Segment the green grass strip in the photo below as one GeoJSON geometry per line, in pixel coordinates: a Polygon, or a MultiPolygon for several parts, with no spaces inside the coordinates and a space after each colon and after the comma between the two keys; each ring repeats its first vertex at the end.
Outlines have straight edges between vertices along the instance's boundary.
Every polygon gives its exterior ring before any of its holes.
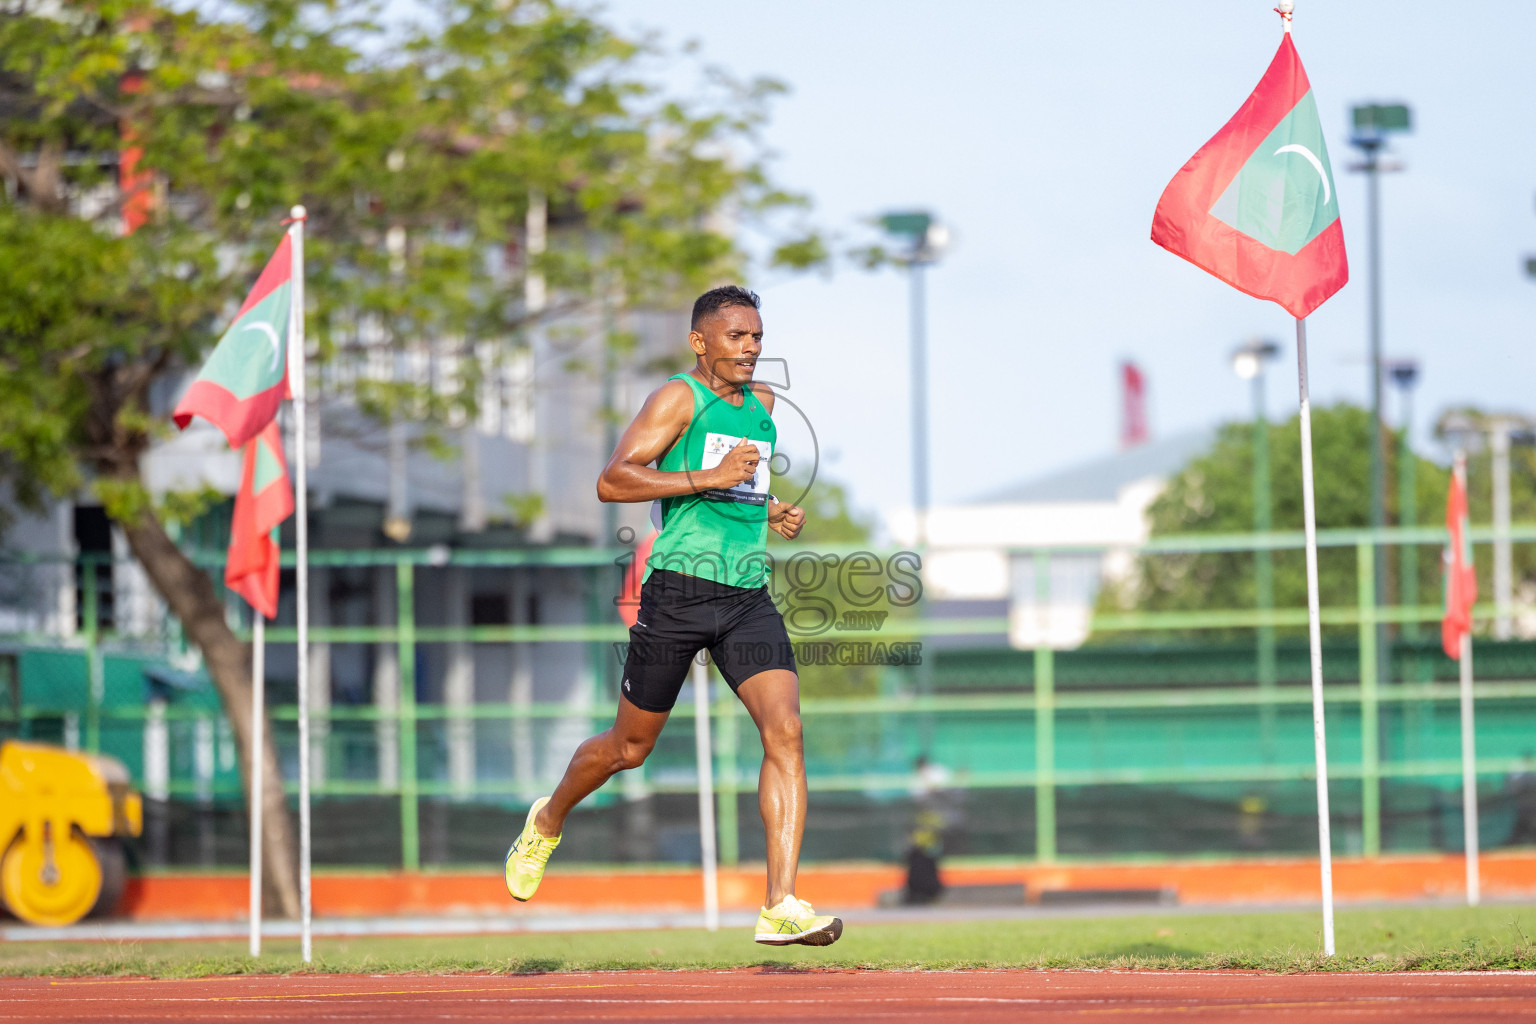
{"type": "Polygon", "coordinates": [[[1316,912],[1261,912],[1246,914],[1167,913],[1120,917],[1065,917],[850,925],[840,943],[824,949],[757,946],[747,928],[592,933],[317,939],[315,963],[301,965],[295,940],[271,940],[260,960],[246,956],[244,941],[10,943],[0,946],[0,976],[140,976],[173,978],[285,973],[529,973],[634,969],[687,970],[751,967],[955,970],[969,968],[1101,969],[1239,969],[1286,973],[1303,971],[1536,970],[1536,948],[1526,937],[1536,929],[1536,907],[1495,906],[1478,908],[1385,908],[1342,911],[1337,917],[1337,957],[1321,956],[1320,917],[1316,912]]]}

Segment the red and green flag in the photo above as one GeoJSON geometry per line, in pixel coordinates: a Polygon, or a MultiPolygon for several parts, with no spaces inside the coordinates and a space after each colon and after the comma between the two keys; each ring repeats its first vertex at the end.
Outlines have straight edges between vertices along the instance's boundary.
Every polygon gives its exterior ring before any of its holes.
{"type": "Polygon", "coordinates": [[[653,532],[637,546],[632,560],[623,574],[620,596],[615,600],[621,619],[626,626],[633,628],[638,618],[641,588],[658,533],[653,532]]]}
{"type": "Polygon", "coordinates": [[[225,573],[225,585],[242,596],[257,611],[269,620],[276,617],[278,599],[280,554],[279,525],[294,512],[294,501],[283,450],[281,434],[276,421],[271,421],[245,445],[240,485],[236,495],[225,573]]]}
{"type": "Polygon", "coordinates": [[[195,414],[209,420],[224,433],[232,448],[242,448],[274,418],[287,389],[287,347],[292,289],[292,254],[290,237],[286,234],[226,332],[172,415],[178,427],[184,429],[195,414]]]}
{"type": "Polygon", "coordinates": [[[1462,638],[1471,632],[1472,612],[1477,596],[1477,583],[1468,528],[1468,505],[1462,469],[1458,466],[1457,471],[1453,472],[1447,499],[1446,522],[1449,538],[1444,554],[1445,610],[1442,626],[1442,644],[1444,652],[1453,659],[1461,658],[1462,638]]]}
{"type": "Polygon", "coordinates": [[[1348,269],[1335,185],[1313,91],[1288,32],[1272,62],[1242,108],[1181,169],[1165,189],[1154,215],[1151,240],[1244,292],[1278,303],[1298,319],[1308,315],[1348,282],[1348,269]]]}

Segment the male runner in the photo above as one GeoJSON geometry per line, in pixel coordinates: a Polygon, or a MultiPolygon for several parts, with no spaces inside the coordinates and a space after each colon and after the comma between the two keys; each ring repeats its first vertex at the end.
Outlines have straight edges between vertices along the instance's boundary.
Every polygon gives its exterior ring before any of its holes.
{"type": "Polygon", "coordinates": [[[653,392],[621,438],[596,487],[604,502],[661,501],[663,522],[650,558],[626,660],[616,721],[610,729],[581,743],[553,795],[536,800],[504,863],[507,887],[522,902],[534,896],[570,811],[617,772],[640,766],[654,747],[698,650],[706,649],[760,731],[764,753],[759,784],[759,804],[767,838],[767,896],[754,932],[758,943],[829,945],[842,935],[841,919],[819,915],[793,894],[808,802],[796,668],[785,625],[768,592],[767,529],[793,540],[804,526],[804,512],[767,494],[768,466],[776,439],[773,390],[752,380],[763,334],[758,295],[734,285],[706,291],[694,304],[689,341],[697,363],[653,392]]]}

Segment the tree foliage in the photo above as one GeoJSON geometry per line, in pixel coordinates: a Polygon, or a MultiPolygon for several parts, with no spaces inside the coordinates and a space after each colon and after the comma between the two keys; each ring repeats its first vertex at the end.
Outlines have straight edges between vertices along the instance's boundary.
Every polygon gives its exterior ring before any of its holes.
{"type": "MultiPolygon", "coordinates": [[[[1248,533],[1254,525],[1254,434],[1251,422],[1224,425],[1214,446],[1175,475],[1147,512],[1153,537],[1201,533],[1248,533]]],[[[1100,599],[1101,611],[1133,609],[1152,611],[1252,608],[1256,606],[1255,558],[1252,552],[1147,555],[1139,558],[1130,577],[1120,585],[1106,588],[1100,599]]],[[[1319,529],[1364,528],[1370,523],[1370,424],[1367,410],[1343,404],[1312,411],[1317,521],[1319,529]]],[[[1298,531],[1303,528],[1299,418],[1269,427],[1273,530],[1298,531]]],[[[1320,594],[1322,606],[1353,606],[1358,600],[1357,554],[1353,548],[1325,548],[1319,551],[1320,594]]],[[[1449,468],[1416,454],[1414,463],[1415,503],[1409,519],[1419,526],[1443,525],[1449,468]]],[[[1274,552],[1274,591],[1276,607],[1306,607],[1305,556],[1298,549],[1274,552]]],[[[1514,521],[1536,521],[1536,451],[1518,447],[1513,454],[1511,478],[1514,521]]],[[[1469,492],[1472,523],[1487,524],[1491,518],[1490,456],[1483,450],[1469,459],[1469,492]]],[[[1417,558],[1418,602],[1431,605],[1439,601],[1442,579],[1439,548],[1421,544],[1417,558]]],[[[1404,523],[1400,494],[1401,436],[1393,433],[1387,463],[1386,511],[1388,526],[1404,523]]],[[[1401,548],[1392,548],[1387,558],[1389,604],[1398,602],[1403,594],[1401,548]]],[[[1536,588],[1536,551],[1516,547],[1516,578],[1536,588]]],[[[1481,593],[1491,594],[1491,560],[1486,547],[1477,551],[1481,593]]]]}
{"type": "MultiPolygon", "coordinates": [[[[439,379],[351,377],[358,406],[383,421],[402,417],[448,427],[474,415],[479,375],[526,344],[530,325],[597,306],[665,305],[743,269],[745,257],[727,228],[804,208],[803,200],[772,185],[754,134],[776,85],[713,75],[702,99],[684,103],[647,84],[647,45],[621,36],[585,9],[551,0],[431,0],[412,23],[383,24],[380,6],[355,0],[226,0],[213,6],[143,0],[13,0],[0,6],[0,477],[23,506],[91,488],[112,514],[155,587],[202,651],[249,764],[249,655],[228,627],[214,586],[169,540],[157,511],[140,482],[140,457],[163,432],[174,385],[198,363],[278,240],[281,220],[295,203],[308,208],[308,336],[318,344],[317,362],[432,359],[439,379]],[[547,210],[548,243],[538,252],[527,237],[528,211],[547,210]],[[548,302],[525,302],[530,274],[544,281],[548,302]]],[[[268,878],[283,896],[278,909],[294,913],[293,850],[268,729],[268,878]]],[[[785,238],[774,260],[793,267],[817,255],[815,238],[785,238]]]]}
{"type": "MultiPolygon", "coordinates": [[[[794,542],[782,542],[770,533],[771,553],[775,560],[775,577],[770,584],[794,644],[890,643],[893,621],[911,617],[912,607],[902,576],[892,575],[886,560],[873,556],[872,523],[851,504],[845,486],[818,474],[813,477],[792,473],[774,482],[774,490],[783,500],[796,502],[806,511],[806,526],[794,542]],[[878,628],[867,617],[854,628],[849,613],[878,618],[878,628]]],[[[871,696],[878,693],[884,671],[879,664],[859,662],[848,664],[818,662],[814,659],[798,664],[802,694],[811,697],[871,696]]]]}
{"type": "MultiPolygon", "coordinates": [[[[255,0],[208,8],[98,0],[63,6],[40,2],[12,3],[0,19],[0,167],[11,201],[0,206],[0,344],[27,357],[7,367],[9,385],[29,392],[34,381],[71,393],[21,411],[23,422],[6,424],[8,464],[22,496],[79,479],[78,446],[41,443],[79,433],[83,403],[105,417],[92,444],[122,478],[152,435],[145,417],[148,386],[165,373],[195,364],[221,313],[239,297],[278,238],[279,222],[295,202],[309,208],[310,333],[325,356],[430,349],[464,384],[363,381],[358,398],[375,415],[445,421],[473,413],[480,362],[462,358],[486,341],[499,360],[522,345],[530,318],[556,318],[598,298],[615,306],[668,304],[702,284],[741,272],[743,254],[720,228],[722,214],[749,220],[804,203],[770,184],[753,136],[775,84],[724,79],[702,104],[689,106],[659,94],[643,80],[643,46],[619,36],[589,15],[548,0],[438,0],[421,23],[384,30],[367,4],[255,0]],[[551,239],[545,252],[530,257],[521,235],[530,202],[548,204],[551,239]],[[523,304],[523,277],[531,269],[544,277],[552,300],[540,311],[523,304]],[[153,201],[144,224],[127,236],[116,228],[134,200],[153,201]],[[110,363],[116,392],[85,394],[110,363]],[[118,153],[138,150],[136,173],[121,180],[118,153]]],[[[782,246],[795,259],[807,241],[793,238],[782,246]]]]}

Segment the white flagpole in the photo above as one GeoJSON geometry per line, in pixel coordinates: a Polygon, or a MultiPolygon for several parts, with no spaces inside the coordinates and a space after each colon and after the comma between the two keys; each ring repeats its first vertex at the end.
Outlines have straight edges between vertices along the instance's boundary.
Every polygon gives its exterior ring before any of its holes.
{"type": "Polygon", "coordinates": [[[264,766],[264,616],[253,608],[252,663],[252,739],[250,757],[250,923],[249,950],[252,957],[258,957],[261,952],[262,904],[262,866],[264,766]]]}
{"type": "Polygon", "coordinates": [[[301,954],[303,963],[312,961],[311,843],[308,645],[307,499],[306,370],[304,327],[304,261],[303,244],[306,209],[296,205],[291,212],[292,224],[289,229],[292,254],[291,297],[289,342],[289,385],[293,400],[295,435],[295,486],[297,645],[300,849],[299,870],[301,913],[301,954]]]}
{"type": "MultiPolygon", "coordinates": [[[[1460,650],[1460,698],[1466,891],[1467,905],[1476,906],[1480,903],[1479,842],[1479,812],[1477,796],[1473,687],[1473,642],[1470,630],[1462,635],[1460,650]]],[[[1454,471],[1465,493],[1466,467],[1466,452],[1457,450],[1454,471]]],[[[1462,540],[1465,551],[1467,542],[1463,536],[1462,540]]]]}
{"type": "Polygon", "coordinates": [[[709,697],[709,667],[696,657],[692,669],[692,678],[694,693],[696,746],[701,854],[703,874],[705,927],[710,931],[718,931],[720,923],[719,911],[714,793],[709,697]]]}
{"type": "Polygon", "coordinates": [[[1479,854],[1479,828],[1477,792],[1473,694],[1472,655],[1473,644],[1470,632],[1462,635],[1460,663],[1460,687],[1465,861],[1467,905],[1476,907],[1480,901],[1479,854]]]}
{"type": "Polygon", "coordinates": [[[1313,458],[1307,361],[1305,318],[1296,318],[1304,513],[1306,569],[1308,593],[1309,631],[1321,881],[1325,956],[1335,954],[1331,857],[1331,840],[1323,688],[1313,458]]]}

